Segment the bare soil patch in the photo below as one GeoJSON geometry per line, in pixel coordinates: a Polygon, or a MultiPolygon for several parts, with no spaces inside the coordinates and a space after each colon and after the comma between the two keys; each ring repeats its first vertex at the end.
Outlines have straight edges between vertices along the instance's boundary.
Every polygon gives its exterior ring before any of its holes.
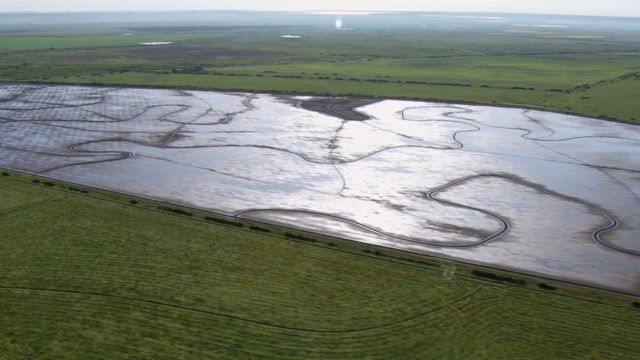
{"type": "Polygon", "coordinates": [[[296,102],[302,108],[306,110],[312,111],[339,118],[346,120],[354,120],[356,121],[369,120],[371,117],[354,109],[361,107],[378,102],[380,100],[364,98],[351,98],[345,97],[329,98],[325,97],[321,98],[311,98],[303,100],[292,99],[287,97],[287,101],[296,102]]]}

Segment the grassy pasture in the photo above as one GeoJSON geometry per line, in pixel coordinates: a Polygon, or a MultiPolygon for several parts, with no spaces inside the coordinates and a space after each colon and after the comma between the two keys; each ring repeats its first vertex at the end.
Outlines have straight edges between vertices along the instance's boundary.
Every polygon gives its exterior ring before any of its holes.
{"type": "Polygon", "coordinates": [[[34,185],[32,176],[6,171],[0,179],[0,223],[0,358],[115,358],[324,359],[523,358],[633,358],[640,350],[640,310],[632,305],[638,298],[487,269],[502,281],[472,275],[476,267],[295,231],[303,240],[287,237],[289,230],[242,220],[243,228],[204,221],[210,214],[190,209],[185,216],[162,210],[168,205],[45,179],[34,185]],[[251,225],[260,227],[262,231],[248,229],[251,225]]]}
{"type": "Polygon", "coordinates": [[[434,28],[378,27],[341,30],[315,25],[286,28],[274,26],[256,27],[257,23],[250,26],[218,27],[195,26],[193,31],[181,24],[154,24],[138,29],[132,24],[113,24],[90,26],[55,27],[46,32],[36,29],[17,31],[0,35],[0,80],[107,85],[181,87],[220,90],[263,91],[333,95],[354,95],[523,106],[638,122],[637,107],[631,94],[637,93],[640,68],[640,36],[637,32],[584,28],[525,30],[508,26],[486,25],[464,31],[434,28]],[[576,97],[574,88],[586,85],[593,86],[602,82],[608,85],[592,89],[594,96],[584,95],[576,97]],[[144,41],[173,41],[171,46],[140,46],[144,41]],[[291,33],[302,37],[298,39],[284,39],[279,36],[291,33]],[[621,83],[615,79],[635,75],[621,83]]]}
{"type": "Polygon", "coordinates": [[[640,120],[640,113],[638,110],[636,97],[632,94],[640,94],[640,81],[637,79],[615,79],[612,81],[593,85],[588,88],[582,88],[567,94],[560,95],[546,99],[545,104],[552,106],[560,110],[573,111],[584,113],[588,112],[596,114],[601,117],[606,117],[616,119],[627,118],[636,123],[640,120]],[[624,109],[635,109],[627,113],[624,109]]]}

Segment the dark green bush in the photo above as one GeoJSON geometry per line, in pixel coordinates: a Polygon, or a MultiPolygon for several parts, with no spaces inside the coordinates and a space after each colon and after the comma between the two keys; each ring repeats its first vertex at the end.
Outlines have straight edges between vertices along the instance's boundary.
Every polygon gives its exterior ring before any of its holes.
{"type": "Polygon", "coordinates": [[[268,229],[253,225],[248,228],[251,230],[261,232],[268,233],[271,231],[268,229]]]}
{"type": "Polygon", "coordinates": [[[485,278],[498,281],[511,283],[519,285],[526,285],[526,281],[522,279],[518,279],[506,276],[496,274],[479,270],[474,270],[473,269],[472,274],[476,276],[485,278]]]}
{"type": "Polygon", "coordinates": [[[311,242],[315,242],[318,240],[311,238],[309,238],[299,234],[294,234],[287,232],[285,234],[285,238],[298,240],[311,242]]]}
{"type": "Polygon", "coordinates": [[[194,214],[193,213],[180,209],[175,208],[165,207],[160,206],[156,209],[167,212],[171,212],[178,215],[188,216],[192,216],[194,214]]]}
{"type": "Polygon", "coordinates": [[[548,290],[556,290],[556,287],[549,285],[548,285],[544,283],[540,283],[539,286],[541,289],[548,290]]]}
{"type": "Polygon", "coordinates": [[[242,223],[224,219],[220,218],[216,218],[208,216],[207,215],[204,219],[208,221],[214,222],[220,224],[232,226],[237,227],[242,227],[245,225],[242,223]]]}
{"type": "Polygon", "coordinates": [[[423,265],[430,266],[438,266],[438,264],[437,264],[422,260],[418,260],[407,258],[403,259],[409,262],[423,265]]]}

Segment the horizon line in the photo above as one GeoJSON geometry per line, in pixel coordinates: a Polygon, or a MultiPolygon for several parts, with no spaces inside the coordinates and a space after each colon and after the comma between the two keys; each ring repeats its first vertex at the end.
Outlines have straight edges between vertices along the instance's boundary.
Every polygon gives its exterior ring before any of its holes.
{"type": "Polygon", "coordinates": [[[526,15],[561,16],[584,17],[619,18],[634,19],[632,18],[640,19],[640,15],[607,15],[585,14],[547,13],[526,12],[476,11],[472,10],[468,11],[436,10],[337,10],[327,9],[305,10],[249,9],[202,9],[195,8],[191,9],[183,9],[133,10],[118,9],[108,10],[47,10],[43,11],[35,10],[18,10],[6,11],[0,10],[0,14],[75,14],[98,13],[169,13],[192,12],[196,11],[201,12],[250,12],[273,13],[282,13],[320,15],[353,15],[355,16],[373,14],[398,13],[447,13],[456,14],[460,13],[475,14],[493,14],[526,15]]]}

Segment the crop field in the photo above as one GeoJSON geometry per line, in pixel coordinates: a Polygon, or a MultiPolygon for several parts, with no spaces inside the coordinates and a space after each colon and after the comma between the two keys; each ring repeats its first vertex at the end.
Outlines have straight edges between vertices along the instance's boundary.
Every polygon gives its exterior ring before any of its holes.
{"type": "Polygon", "coordinates": [[[357,95],[366,97],[403,98],[452,102],[523,106],[631,122],[637,122],[639,117],[632,93],[640,93],[640,28],[630,20],[623,29],[600,26],[594,19],[564,18],[508,17],[499,22],[487,23],[471,17],[465,20],[426,16],[422,14],[383,14],[346,17],[342,28],[334,27],[335,16],[324,15],[243,14],[230,13],[206,18],[195,16],[189,21],[135,22],[133,15],[122,14],[120,21],[102,19],[100,26],[83,24],[72,14],[67,14],[69,25],[53,24],[38,26],[3,25],[6,30],[0,38],[0,80],[61,83],[194,88],[212,90],[233,90],[324,95],[357,95]],[[145,42],[168,42],[161,46],[144,46],[145,42]],[[560,21],[568,26],[547,26],[560,21]]]}
{"type": "Polygon", "coordinates": [[[0,358],[129,358],[328,359],[332,358],[407,359],[512,358],[524,355],[532,359],[565,358],[633,358],[640,350],[640,306],[638,298],[514,274],[504,273],[247,221],[231,219],[198,211],[6,171],[0,176],[2,235],[0,258],[0,358]]]}

